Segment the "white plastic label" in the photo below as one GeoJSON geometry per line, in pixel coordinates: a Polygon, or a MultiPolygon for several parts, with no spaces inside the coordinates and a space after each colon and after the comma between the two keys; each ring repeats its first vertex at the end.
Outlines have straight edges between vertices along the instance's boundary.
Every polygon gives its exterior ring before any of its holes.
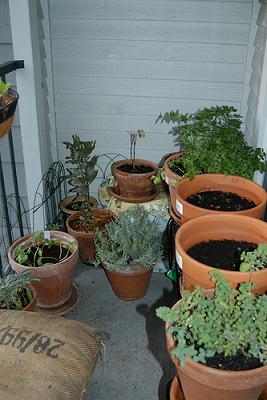
{"type": "Polygon", "coordinates": [[[169,179],[166,175],[165,180],[165,181],[169,186],[170,182],[169,179]]]}
{"type": "Polygon", "coordinates": [[[46,240],[50,240],[51,239],[50,232],[51,231],[44,231],[44,239],[46,240]]]}
{"type": "Polygon", "coordinates": [[[176,201],[176,208],[178,212],[182,215],[183,215],[183,205],[177,198],[176,201]]]}
{"type": "Polygon", "coordinates": [[[183,269],[182,261],[182,257],[176,249],[176,259],[177,263],[181,270],[182,269],[183,269]]]}

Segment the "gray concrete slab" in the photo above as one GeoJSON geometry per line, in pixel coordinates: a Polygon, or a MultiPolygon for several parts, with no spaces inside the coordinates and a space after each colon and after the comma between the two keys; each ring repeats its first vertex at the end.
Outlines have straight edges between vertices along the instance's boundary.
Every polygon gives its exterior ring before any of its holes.
{"type": "Polygon", "coordinates": [[[148,291],[145,297],[137,301],[124,301],[116,298],[102,269],[81,264],[77,268],[76,279],[82,288],[82,297],[78,309],[68,315],[69,318],[76,319],[92,325],[109,336],[105,346],[105,352],[103,360],[99,360],[93,375],[87,394],[87,400],[163,400],[167,399],[165,392],[168,382],[174,377],[175,372],[166,350],[164,331],[164,324],[155,315],[155,309],[161,305],[172,305],[176,300],[176,295],[172,282],[161,273],[153,273],[148,291]]]}

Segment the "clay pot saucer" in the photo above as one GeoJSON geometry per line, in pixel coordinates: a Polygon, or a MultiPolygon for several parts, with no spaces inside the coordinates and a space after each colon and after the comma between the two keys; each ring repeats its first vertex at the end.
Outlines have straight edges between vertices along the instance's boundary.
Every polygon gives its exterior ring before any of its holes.
{"type": "Polygon", "coordinates": [[[170,394],[169,399],[172,400],[185,400],[180,384],[180,383],[177,377],[176,376],[173,380],[172,385],[171,383],[170,394]]]}
{"type": "Polygon", "coordinates": [[[154,199],[158,195],[160,190],[159,189],[156,185],[154,188],[154,192],[151,194],[147,196],[138,197],[125,197],[120,194],[118,187],[108,187],[107,190],[109,195],[117,199],[117,200],[121,202],[132,203],[143,203],[148,202],[154,199]]]}
{"type": "Polygon", "coordinates": [[[56,308],[44,309],[46,308],[36,307],[35,310],[36,312],[45,313],[43,314],[58,316],[63,316],[74,310],[78,305],[80,301],[81,296],[81,292],[80,285],[75,281],[73,281],[72,286],[72,290],[71,295],[68,301],[64,304],[56,308]]]}

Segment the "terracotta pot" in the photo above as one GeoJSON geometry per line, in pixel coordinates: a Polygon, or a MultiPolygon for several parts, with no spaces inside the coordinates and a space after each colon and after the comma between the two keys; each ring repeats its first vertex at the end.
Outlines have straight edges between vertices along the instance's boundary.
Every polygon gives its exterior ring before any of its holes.
{"type": "MultiPolygon", "coordinates": [[[[62,212],[63,212],[68,215],[78,214],[76,213],[80,210],[71,210],[66,207],[74,200],[76,196],[69,196],[65,198],[60,202],[59,206],[62,212]]],[[[97,200],[93,197],[90,196],[90,200],[92,208],[97,208],[98,204],[97,200]]],[[[85,196],[82,196],[78,198],[77,201],[85,201],[85,196]]]]}
{"type": "Polygon", "coordinates": [[[231,192],[255,202],[256,206],[247,210],[226,212],[230,215],[244,215],[259,219],[263,218],[265,210],[267,197],[265,189],[253,181],[237,176],[228,176],[221,174],[203,174],[195,176],[194,180],[183,179],[175,189],[175,203],[173,210],[180,220],[183,223],[193,218],[204,215],[213,215],[222,214],[222,211],[216,211],[198,207],[191,204],[186,201],[186,198],[191,195],[201,191],[216,190],[220,191],[231,192]]]}
{"type": "Polygon", "coordinates": [[[167,184],[169,189],[171,204],[172,208],[175,209],[176,205],[176,200],[175,187],[182,179],[182,177],[172,172],[168,165],[169,161],[174,160],[182,156],[184,152],[178,152],[173,154],[167,158],[166,159],[164,163],[165,181],[167,184]]]}
{"type": "MultiPolygon", "coordinates": [[[[184,395],[186,400],[257,400],[264,390],[267,380],[267,365],[259,368],[245,371],[224,371],[206,366],[187,358],[185,366],[181,367],[178,360],[171,354],[176,345],[171,335],[167,330],[170,325],[166,324],[166,331],[167,349],[177,371],[184,395]]],[[[178,302],[174,307],[180,306],[178,302]]]]}
{"type": "MultiPolygon", "coordinates": [[[[267,243],[267,224],[260,220],[240,215],[232,216],[233,215],[219,213],[219,215],[208,215],[192,219],[181,226],[177,231],[175,240],[176,252],[176,258],[179,265],[183,272],[183,288],[193,291],[197,285],[203,288],[213,288],[215,283],[211,282],[209,273],[213,268],[197,261],[191,257],[186,253],[189,248],[203,241],[214,240],[221,240],[225,239],[252,242],[256,244],[263,243],[267,243]]],[[[233,287],[236,287],[239,283],[252,281],[255,285],[253,292],[257,294],[264,294],[267,290],[267,268],[262,270],[253,272],[248,272],[230,271],[221,269],[220,272],[226,277],[233,287]]]]}
{"type": "Polygon", "coordinates": [[[105,263],[102,263],[104,270],[114,292],[117,297],[124,300],[136,300],[142,298],[146,294],[149,284],[152,272],[152,269],[132,269],[128,271],[110,271],[105,267],[105,263]]]}
{"type": "MultiPolygon", "coordinates": [[[[71,295],[72,291],[72,286],[75,266],[78,259],[78,243],[73,253],[66,260],[44,267],[28,267],[20,264],[15,261],[15,249],[20,244],[26,249],[31,243],[30,239],[33,235],[27,235],[15,241],[10,248],[8,252],[8,257],[10,265],[15,272],[21,272],[25,270],[30,270],[33,277],[40,280],[32,283],[32,285],[36,291],[37,301],[37,307],[48,309],[51,308],[56,308],[67,302],[71,295]]],[[[50,231],[51,237],[53,239],[60,239],[65,244],[69,244],[75,240],[72,236],[64,232],[50,231]]]]}
{"type": "Polygon", "coordinates": [[[152,176],[157,174],[158,166],[156,163],[147,160],[137,159],[134,162],[136,166],[140,166],[140,165],[153,168],[152,172],[146,173],[138,174],[123,172],[119,168],[125,165],[131,164],[131,160],[127,159],[125,160],[120,160],[112,164],[111,170],[114,177],[116,179],[120,195],[126,197],[135,198],[142,202],[142,198],[146,198],[154,194],[155,190],[155,186],[151,180],[152,176]]]}
{"type": "MultiPolygon", "coordinates": [[[[83,263],[89,263],[93,260],[95,253],[95,248],[94,244],[95,232],[79,232],[73,229],[71,225],[75,221],[79,220],[79,214],[76,213],[71,215],[67,218],[66,225],[68,233],[72,235],[78,242],[79,246],[79,252],[80,258],[83,263]]],[[[116,218],[115,214],[109,210],[105,209],[93,209],[92,214],[93,218],[101,218],[102,226],[106,223],[110,222],[116,218]]]]}

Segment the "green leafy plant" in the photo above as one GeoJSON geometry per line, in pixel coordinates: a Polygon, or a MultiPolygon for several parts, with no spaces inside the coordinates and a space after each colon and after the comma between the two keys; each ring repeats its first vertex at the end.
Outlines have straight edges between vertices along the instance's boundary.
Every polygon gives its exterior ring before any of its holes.
{"type": "Polygon", "coordinates": [[[240,265],[240,271],[243,272],[256,271],[267,268],[267,244],[265,243],[260,243],[254,251],[248,252],[243,251],[240,257],[242,261],[240,265]]]}
{"type": "Polygon", "coordinates": [[[214,269],[211,273],[212,279],[216,284],[215,289],[214,296],[210,298],[204,296],[203,291],[198,286],[193,293],[185,291],[182,299],[177,308],[160,307],[156,311],[157,316],[170,323],[169,333],[170,331],[176,344],[173,354],[180,362],[183,366],[186,362],[186,356],[205,365],[207,357],[211,357],[217,354],[222,354],[226,356],[233,356],[240,352],[246,356],[258,358],[263,364],[267,364],[267,323],[266,319],[267,311],[267,295],[255,296],[251,293],[252,283],[241,283],[239,290],[232,288],[226,278],[214,269]]]}
{"type": "Polygon", "coordinates": [[[216,106],[208,108],[206,107],[193,114],[181,114],[179,110],[168,112],[163,115],[161,113],[156,121],[174,124],[169,132],[173,135],[175,145],[179,146],[185,152],[179,159],[186,171],[184,176],[192,179],[196,174],[207,173],[218,173],[228,175],[236,175],[251,179],[256,171],[264,172],[266,170],[265,153],[263,149],[259,148],[255,149],[247,144],[241,129],[242,118],[234,107],[224,106],[216,106]]]}
{"type": "Polygon", "coordinates": [[[145,137],[145,133],[143,129],[140,130],[136,131],[127,131],[130,137],[130,153],[131,165],[133,169],[134,167],[134,163],[136,156],[135,157],[136,151],[137,138],[143,138],[145,137]]]}
{"type": "Polygon", "coordinates": [[[97,263],[105,262],[108,270],[126,270],[130,267],[140,266],[145,269],[151,269],[156,263],[162,254],[161,237],[162,237],[157,220],[152,218],[146,210],[141,206],[137,206],[125,212],[117,219],[105,225],[105,232],[97,231],[95,240],[96,258],[97,263]]]}
{"type": "Polygon", "coordinates": [[[68,150],[70,151],[70,155],[66,157],[66,163],[70,165],[70,166],[67,170],[69,174],[66,177],[70,186],[71,186],[70,192],[75,193],[75,198],[73,201],[73,205],[77,199],[82,196],[85,196],[85,200],[84,202],[85,206],[84,209],[90,210],[91,206],[90,197],[90,186],[93,181],[96,177],[98,172],[95,168],[98,159],[98,155],[90,156],[95,148],[96,141],[81,141],[78,135],[72,135],[73,142],[63,142],[68,150]]]}
{"type": "Polygon", "coordinates": [[[9,81],[8,83],[3,82],[0,78],[0,97],[2,97],[8,90],[12,85],[9,81]]]}
{"type": "Polygon", "coordinates": [[[25,248],[25,244],[21,244],[16,247],[15,252],[15,258],[16,262],[22,265],[33,267],[42,267],[61,262],[68,258],[74,251],[77,245],[76,240],[67,245],[59,239],[45,239],[42,231],[33,233],[29,244],[25,248]],[[58,257],[49,256],[45,255],[45,251],[53,246],[59,246],[59,253],[58,257]],[[62,250],[65,249],[65,251],[62,250]]]}
{"type": "Polygon", "coordinates": [[[0,278],[0,309],[13,309],[20,310],[24,308],[32,299],[32,295],[31,290],[27,287],[33,280],[31,276],[31,271],[23,271],[23,272],[11,274],[4,278],[0,278]]]}

